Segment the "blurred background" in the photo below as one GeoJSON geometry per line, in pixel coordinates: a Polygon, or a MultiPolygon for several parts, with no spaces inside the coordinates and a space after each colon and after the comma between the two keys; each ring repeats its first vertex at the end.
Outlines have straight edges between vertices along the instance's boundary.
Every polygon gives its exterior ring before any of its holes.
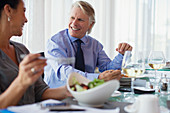
{"type": "MultiPolygon", "coordinates": [[[[120,42],[126,42],[132,45],[134,51],[138,50],[145,51],[147,55],[151,50],[162,51],[164,54],[167,60],[170,60],[170,4],[170,0],[84,0],[91,4],[95,10],[96,14],[96,23],[94,26],[90,35],[100,41],[104,45],[104,49],[111,59],[118,53],[115,50],[120,42]]],[[[26,9],[26,16],[29,22],[25,25],[22,37],[14,37],[11,39],[20,42],[26,45],[29,50],[34,53],[44,51],[46,42],[49,38],[60,31],[68,27],[69,14],[72,3],[77,0],[24,0],[26,9]]]]}

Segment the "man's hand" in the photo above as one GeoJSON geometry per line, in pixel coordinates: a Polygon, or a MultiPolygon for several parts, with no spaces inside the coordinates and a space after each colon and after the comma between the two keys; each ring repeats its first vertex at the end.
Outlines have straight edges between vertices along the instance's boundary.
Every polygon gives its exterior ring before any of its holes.
{"type": "Polygon", "coordinates": [[[125,51],[132,51],[133,47],[127,43],[119,43],[118,48],[116,48],[116,52],[117,50],[120,54],[124,55],[125,51]]]}
{"type": "Polygon", "coordinates": [[[104,71],[104,72],[100,74],[98,78],[100,79],[104,79],[104,81],[108,81],[114,79],[120,80],[121,76],[121,71],[119,70],[106,70],[108,71],[104,71]]]}

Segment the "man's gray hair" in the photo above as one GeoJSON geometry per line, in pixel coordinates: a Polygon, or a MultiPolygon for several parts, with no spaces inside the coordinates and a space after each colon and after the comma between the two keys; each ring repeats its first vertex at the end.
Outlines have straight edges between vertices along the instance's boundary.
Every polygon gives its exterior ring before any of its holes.
{"type": "MultiPolygon", "coordinates": [[[[87,2],[83,1],[77,1],[72,5],[72,9],[74,7],[79,7],[83,12],[83,13],[88,15],[89,17],[90,24],[94,23],[92,26],[92,28],[95,23],[95,12],[92,6],[90,6],[92,5],[87,2]]],[[[93,28],[89,29],[87,33],[90,34],[92,29],[93,28]]]]}

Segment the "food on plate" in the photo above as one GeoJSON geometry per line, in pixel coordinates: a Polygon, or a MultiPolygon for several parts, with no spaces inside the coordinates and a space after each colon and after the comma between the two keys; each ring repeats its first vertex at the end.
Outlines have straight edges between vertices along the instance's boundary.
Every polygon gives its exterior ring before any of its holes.
{"type": "Polygon", "coordinates": [[[81,83],[79,83],[76,79],[75,77],[73,80],[73,85],[70,86],[71,90],[79,92],[87,90],[98,86],[104,83],[104,80],[96,79],[95,79],[87,84],[88,85],[81,83]]]}

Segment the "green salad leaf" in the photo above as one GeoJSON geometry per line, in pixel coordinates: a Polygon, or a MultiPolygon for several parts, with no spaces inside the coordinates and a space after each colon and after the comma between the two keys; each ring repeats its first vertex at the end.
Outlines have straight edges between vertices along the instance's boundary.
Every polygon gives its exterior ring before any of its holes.
{"type": "Polygon", "coordinates": [[[104,83],[104,80],[96,79],[94,79],[94,80],[88,83],[88,87],[91,88],[93,88],[100,85],[104,83]]]}

